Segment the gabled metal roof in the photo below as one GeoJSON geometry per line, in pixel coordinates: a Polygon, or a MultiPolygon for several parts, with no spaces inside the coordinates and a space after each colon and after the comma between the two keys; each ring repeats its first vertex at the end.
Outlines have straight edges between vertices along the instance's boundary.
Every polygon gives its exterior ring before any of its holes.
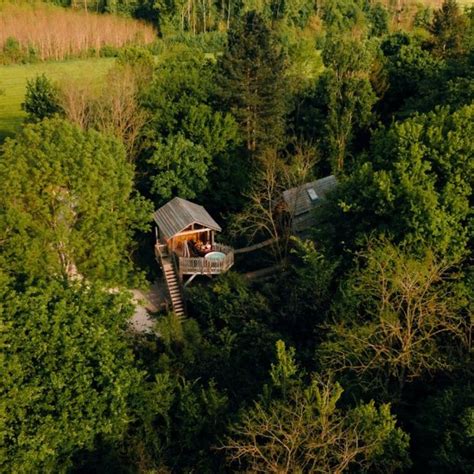
{"type": "Polygon", "coordinates": [[[295,217],[305,213],[309,211],[320,204],[320,200],[325,198],[328,192],[332,191],[337,185],[337,181],[335,175],[331,175],[324,178],[313,181],[294,188],[292,188],[283,192],[283,198],[287,206],[290,213],[295,217]]]}
{"type": "Polygon", "coordinates": [[[192,224],[198,224],[204,227],[217,231],[221,231],[221,228],[208,213],[204,207],[178,197],[177,196],[156,211],[153,216],[156,223],[163,237],[168,239],[178,234],[192,224]]]}

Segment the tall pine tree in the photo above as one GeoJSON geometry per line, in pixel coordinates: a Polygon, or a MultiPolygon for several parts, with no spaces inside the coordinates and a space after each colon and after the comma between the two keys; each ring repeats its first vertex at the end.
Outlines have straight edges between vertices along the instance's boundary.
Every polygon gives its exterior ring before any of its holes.
{"type": "Polygon", "coordinates": [[[286,110],[286,101],[284,72],[285,68],[285,60],[283,55],[279,50],[271,32],[263,20],[257,13],[252,11],[247,13],[229,30],[227,48],[219,62],[220,95],[223,101],[236,117],[240,125],[248,151],[252,154],[268,147],[275,147],[282,143],[284,132],[284,118],[286,110]]]}

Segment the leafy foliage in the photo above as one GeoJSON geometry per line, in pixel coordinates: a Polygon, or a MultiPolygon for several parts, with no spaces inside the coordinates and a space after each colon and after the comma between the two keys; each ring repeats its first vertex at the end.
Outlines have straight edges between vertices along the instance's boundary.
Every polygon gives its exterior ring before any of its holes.
{"type": "Polygon", "coordinates": [[[381,46],[387,59],[387,71],[389,86],[382,103],[383,113],[389,116],[396,112],[407,102],[411,99],[420,95],[423,88],[423,84],[427,83],[432,87],[435,79],[441,72],[445,66],[441,60],[433,56],[429,52],[422,48],[419,42],[415,41],[405,34],[395,34],[384,41],[381,46]]]}
{"type": "Polygon", "coordinates": [[[157,374],[154,379],[141,385],[139,394],[135,399],[134,411],[136,416],[135,422],[125,437],[124,446],[132,460],[146,469],[153,470],[165,469],[169,466],[174,468],[191,469],[197,466],[206,472],[214,469],[211,461],[205,454],[216,437],[224,428],[226,419],[227,399],[225,395],[218,391],[212,382],[206,387],[197,381],[192,382],[180,377],[175,377],[166,372],[157,374]]]}
{"type": "Polygon", "coordinates": [[[357,2],[344,0],[329,0],[331,1],[325,2],[322,14],[322,17],[328,29],[328,30],[339,31],[348,31],[359,26],[363,26],[365,22],[364,14],[357,2]]]}
{"type": "MultiPolygon", "coordinates": [[[[58,0],[63,5],[138,17],[154,24],[160,37],[149,49],[131,46],[120,52],[112,69],[101,85],[63,81],[60,93],[44,76],[30,82],[25,103],[32,122],[3,146],[0,158],[0,301],[3,375],[0,438],[0,470],[19,472],[352,472],[399,472],[409,469],[408,442],[415,472],[472,471],[472,271],[469,260],[472,244],[472,129],[474,8],[462,11],[450,0],[435,12],[419,6],[352,0],[211,0],[117,0],[74,2],[58,0]],[[126,322],[132,313],[127,296],[99,290],[134,283],[132,262],[134,248],[154,267],[148,224],[152,208],[136,189],[160,205],[176,195],[202,203],[235,241],[273,239],[271,251],[281,264],[260,278],[259,271],[244,276],[231,272],[211,280],[198,276],[186,290],[188,316],[157,314],[153,333],[130,332],[126,322]],[[282,192],[329,174],[337,174],[337,190],[318,198],[313,227],[306,229],[304,241],[291,238],[293,211],[283,204],[282,192]]],[[[266,246],[254,252],[237,252],[234,269],[241,271],[267,264],[266,246]]],[[[13,59],[28,47],[11,38],[4,45],[13,59]]]]}
{"type": "Polygon", "coordinates": [[[93,131],[85,132],[66,122],[58,119],[49,119],[34,125],[27,125],[16,138],[5,143],[0,160],[0,241],[0,254],[4,267],[13,273],[35,276],[64,274],[71,277],[80,273],[88,278],[124,282],[128,277],[132,267],[126,260],[126,252],[131,246],[131,239],[134,229],[147,227],[151,210],[147,201],[135,195],[133,191],[133,168],[126,161],[123,146],[113,138],[105,137],[93,131]]]}
{"type": "Polygon", "coordinates": [[[131,306],[126,295],[113,295],[92,286],[70,285],[63,281],[55,280],[48,282],[40,282],[16,289],[10,284],[2,284],[0,308],[2,319],[2,386],[1,469],[11,472],[63,471],[71,466],[71,459],[76,450],[92,448],[97,438],[115,440],[120,438],[130,419],[129,401],[142,379],[142,373],[136,368],[125,334],[127,320],[131,313],[131,306]]]}
{"type": "Polygon", "coordinates": [[[213,377],[220,388],[227,390],[231,401],[238,401],[253,395],[259,391],[268,371],[274,344],[279,335],[270,327],[271,316],[268,311],[268,303],[262,295],[254,292],[246,281],[238,274],[230,273],[219,277],[207,292],[198,287],[188,291],[192,313],[202,328],[203,342],[203,363],[201,376],[213,377]]]}
{"type": "Polygon", "coordinates": [[[387,130],[381,129],[374,135],[373,144],[368,157],[364,157],[351,177],[340,188],[334,199],[334,211],[338,217],[331,216],[332,225],[337,237],[327,228],[333,242],[344,241],[351,249],[355,243],[362,244],[365,237],[371,233],[390,235],[397,241],[422,246],[429,245],[435,252],[457,259],[466,254],[469,235],[470,198],[473,182],[472,149],[472,107],[465,107],[452,114],[446,109],[423,115],[395,124],[387,130]]]}
{"type": "Polygon", "coordinates": [[[286,351],[283,343],[279,341],[277,345],[278,364],[272,366],[273,389],[281,392],[281,398],[264,396],[250,408],[242,411],[240,420],[232,427],[230,436],[226,439],[224,447],[230,460],[251,472],[342,472],[351,467],[357,466],[362,469],[375,468],[395,469],[407,464],[406,453],[408,439],[401,429],[396,427],[395,417],[391,415],[389,405],[383,405],[378,409],[373,402],[352,408],[340,408],[339,403],[344,389],[330,378],[313,374],[309,383],[305,384],[296,369],[293,350],[286,351]],[[388,456],[387,446],[392,450],[388,456]]]}
{"type": "Polygon", "coordinates": [[[440,9],[435,11],[432,23],[430,26],[430,31],[433,35],[433,46],[435,53],[441,56],[452,56],[460,53],[464,46],[464,37],[467,32],[467,20],[461,13],[456,0],[445,0],[440,9]]]}
{"type": "Polygon", "coordinates": [[[314,346],[317,341],[322,340],[324,333],[322,326],[327,320],[335,289],[334,285],[337,280],[336,276],[339,264],[339,260],[331,261],[311,240],[301,241],[292,237],[290,253],[290,263],[286,271],[275,278],[275,282],[265,288],[265,294],[272,298],[278,315],[278,326],[281,332],[298,347],[299,360],[306,362],[311,361],[314,357],[314,346]]]}
{"type": "Polygon", "coordinates": [[[156,78],[147,91],[143,100],[152,117],[145,132],[149,145],[146,155],[147,174],[150,174],[150,191],[157,204],[161,204],[177,193],[184,198],[193,198],[203,193],[211,184],[217,184],[212,179],[213,173],[219,168],[222,173],[231,166],[232,149],[240,142],[236,122],[231,115],[217,111],[212,106],[214,94],[214,66],[202,56],[192,56],[186,50],[182,56],[170,59],[156,70],[156,78]]]}
{"type": "Polygon", "coordinates": [[[367,41],[355,40],[346,36],[328,37],[323,54],[323,59],[325,64],[329,69],[325,83],[326,87],[328,115],[326,126],[328,134],[328,147],[333,171],[341,172],[344,167],[344,162],[356,128],[362,129],[372,122],[372,107],[375,103],[376,97],[371,85],[368,74],[374,60],[374,54],[372,44],[367,41]]]}
{"type": "Polygon", "coordinates": [[[381,244],[364,254],[364,267],[353,272],[346,283],[342,297],[335,305],[336,321],[330,325],[330,334],[327,341],[321,345],[319,356],[324,367],[332,367],[336,370],[348,371],[357,376],[358,383],[365,387],[385,389],[387,394],[402,389],[405,383],[441,370],[452,370],[459,354],[466,354],[472,326],[468,313],[466,291],[464,287],[453,282],[455,275],[447,264],[435,260],[429,252],[422,258],[417,259],[390,244],[381,244]]]}
{"type": "Polygon", "coordinates": [[[421,449],[418,458],[421,465],[429,466],[430,471],[436,474],[450,470],[462,473],[467,473],[471,471],[474,465],[472,454],[474,443],[474,405],[473,392],[471,381],[460,385],[455,385],[431,396],[420,405],[420,411],[415,420],[415,433],[419,438],[419,445],[421,449]]]}

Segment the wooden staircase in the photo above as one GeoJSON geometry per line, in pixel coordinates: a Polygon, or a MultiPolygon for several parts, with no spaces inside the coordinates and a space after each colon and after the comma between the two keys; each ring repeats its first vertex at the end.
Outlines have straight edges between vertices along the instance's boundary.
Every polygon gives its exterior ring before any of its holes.
{"type": "Polygon", "coordinates": [[[162,258],[162,267],[164,275],[172,305],[173,311],[176,315],[184,315],[185,313],[184,304],[180,285],[173,263],[170,259],[166,259],[162,258]]]}

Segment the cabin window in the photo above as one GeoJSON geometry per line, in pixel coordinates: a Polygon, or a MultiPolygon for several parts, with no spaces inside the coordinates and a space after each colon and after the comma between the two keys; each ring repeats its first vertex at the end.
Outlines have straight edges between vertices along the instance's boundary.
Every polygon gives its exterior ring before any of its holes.
{"type": "Polygon", "coordinates": [[[311,200],[311,201],[315,201],[320,198],[319,197],[317,193],[315,192],[314,188],[309,188],[308,187],[307,192],[311,200]]]}

